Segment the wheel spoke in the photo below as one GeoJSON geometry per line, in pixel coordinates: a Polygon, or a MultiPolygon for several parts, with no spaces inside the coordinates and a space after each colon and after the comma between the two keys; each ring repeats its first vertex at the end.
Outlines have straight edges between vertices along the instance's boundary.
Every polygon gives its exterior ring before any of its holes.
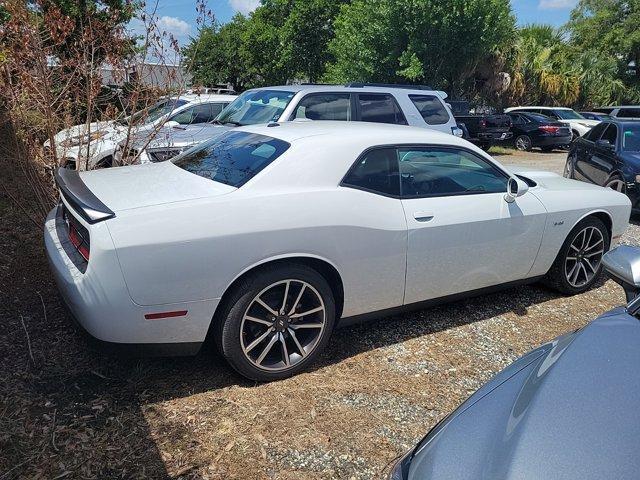
{"type": "Polygon", "coordinates": [[[283,359],[286,366],[290,366],[290,362],[288,350],[286,344],[286,340],[283,334],[279,332],[278,336],[281,344],[282,350],[283,359]]]}
{"type": "Polygon", "coordinates": [[[288,331],[292,338],[298,350],[302,357],[304,357],[307,355],[305,350],[304,349],[301,345],[296,335],[294,330],[288,327],[288,331]]]}
{"type": "Polygon", "coordinates": [[[268,320],[265,320],[254,317],[253,316],[245,315],[245,320],[249,320],[249,321],[261,324],[268,326],[272,326],[273,324],[274,323],[268,320]]]}
{"type": "MultiPolygon", "coordinates": [[[[588,239],[585,244],[587,246],[589,246],[595,230],[595,228],[591,228],[590,231],[588,239]]],[[[586,236],[586,231],[585,233],[585,238],[586,236]]]]}
{"type": "MultiPolygon", "coordinates": [[[[584,258],[583,263],[585,263],[594,274],[596,271],[596,270],[588,259],[584,258]]],[[[586,273],[586,268],[585,270],[585,275],[586,273]]]]}
{"type": "Polygon", "coordinates": [[[275,316],[279,315],[278,314],[278,312],[277,312],[268,305],[259,297],[258,297],[254,300],[258,303],[270,313],[275,316]]]}
{"type": "Polygon", "coordinates": [[[571,280],[571,283],[575,284],[578,278],[580,271],[580,266],[581,266],[580,262],[577,262],[574,269],[575,271],[573,276],[571,280]]]}
{"type": "Polygon", "coordinates": [[[589,279],[589,275],[585,266],[584,267],[584,263],[581,263],[580,265],[581,269],[584,273],[585,279],[585,284],[589,279]]]}
{"type": "Polygon", "coordinates": [[[592,245],[591,245],[585,249],[585,252],[588,252],[592,250],[601,243],[603,242],[602,238],[600,238],[592,245]]]}
{"type": "Polygon", "coordinates": [[[256,364],[260,365],[273,346],[276,342],[278,338],[277,334],[273,334],[267,345],[263,350],[260,355],[256,360],[256,364]]]}
{"type": "Polygon", "coordinates": [[[247,353],[254,349],[257,345],[261,343],[265,338],[271,334],[272,334],[272,330],[270,327],[269,329],[257,338],[252,342],[245,348],[245,352],[247,353]]]}
{"type": "Polygon", "coordinates": [[[604,253],[604,249],[599,250],[599,251],[587,254],[584,255],[584,258],[589,258],[594,256],[599,255],[604,253]]]}
{"type": "Polygon", "coordinates": [[[298,318],[325,310],[323,306],[320,306],[313,309],[306,311],[307,312],[298,313],[290,315],[290,318],[298,318]]]}
{"type": "Polygon", "coordinates": [[[578,252],[580,251],[580,249],[574,245],[572,244],[571,243],[570,248],[571,248],[578,252]]]}
{"type": "Polygon", "coordinates": [[[295,301],[292,306],[291,310],[289,312],[289,316],[293,316],[292,314],[294,313],[297,306],[306,288],[306,286],[304,283],[295,301]]]}
{"type": "Polygon", "coordinates": [[[286,283],[285,290],[282,303],[280,310],[280,314],[283,315],[284,315],[290,285],[290,281],[287,281],[286,283]]]}
{"type": "Polygon", "coordinates": [[[322,323],[308,323],[306,324],[291,324],[290,327],[291,328],[295,330],[302,329],[315,329],[324,327],[322,323]]]}
{"type": "Polygon", "coordinates": [[[571,279],[573,278],[573,275],[576,269],[578,268],[579,262],[576,261],[576,262],[571,269],[567,274],[567,279],[568,277],[569,281],[573,283],[571,279]]]}

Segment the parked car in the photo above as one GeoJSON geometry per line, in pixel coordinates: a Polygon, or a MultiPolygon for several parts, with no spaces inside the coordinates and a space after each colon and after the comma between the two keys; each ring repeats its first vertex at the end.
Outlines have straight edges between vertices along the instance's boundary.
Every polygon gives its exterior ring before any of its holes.
{"type": "Polygon", "coordinates": [[[540,172],[512,174],[477,147],[462,139],[429,129],[354,122],[289,122],[280,124],[256,125],[227,131],[167,162],[85,172],[57,170],[62,203],[46,218],[45,245],[60,291],[81,325],[98,339],[110,342],[154,345],[194,354],[209,334],[230,364],[245,377],[263,381],[288,377],[308,367],[325,347],[336,324],[425,305],[459,295],[473,295],[486,290],[544,278],[559,291],[570,294],[586,291],[599,278],[601,256],[627,227],[631,203],[619,192],[540,172]]]}
{"type": "Polygon", "coordinates": [[[463,131],[463,138],[475,144],[484,150],[488,150],[494,143],[507,140],[512,137],[511,126],[511,120],[509,116],[504,114],[471,114],[469,102],[465,101],[455,101],[449,103],[458,125],[463,131]]]}
{"type": "Polygon", "coordinates": [[[587,119],[572,109],[563,107],[554,107],[532,106],[530,107],[513,107],[505,109],[505,113],[516,112],[525,112],[542,114],[552,119],[565,124],[571,128],[572,136],[573,140],[587,133],[591,128],[599,123],[597,120],[591,120],[587,119]]]}
{"type": "MultiPolygon", "coordinates": [[[[119,121],[96,122],[89,125],[77,125],[61,131],[54,137],[58,158],[62,159],[67,168],[76,169],[108,167],[112,166],[113,156],[117,143],[128,135],[144,132],[148,135],[164,125],[170,126],[196,124],[208,122],[215,118],[224,108],[237,97],[230,95],[183,95],[178,97],[166,98],[149,108],[135,113],[119,121]]],[[[48,139],[44,145],[45,149],[52,148],[48,139]]]]}
{"type": "MultiPolygon", "coordinates": [[[[455,119],[445,103],[446,93],[433,90],[428,86],[352,83],[345,85],[293,85],[259,88],[246,91],[213,121],[222,129],[234,128],[238,126],[293,121],[361,121],[415,126],[437,130],[462,137],[462,130],[457,127],[455,119]]],[[[127,143],[127,158],[121,163],[142,163],[154,161],[154,157],[169,157],[203,139],[210,132],[197,127],[187,127],[183,130],[166,129],[151,140],[150,152],[145,151],[145,145],[150,143],[149,136],[142,133],[127,143]],[[194,142],[190,145],[185,143],[190,136],[194,142]]],[[[211,134],[216,135],[220,130],[212,129],[211,134]]],[[[122,150],[126,147],[123,141],[122,150]]]]}
{"type": "Polygon", "coordinates": [[[526,354],[499,373],[439,423],[406,455],[396,464],[389,480],[436,480],[449,479],[466,480],[491,479],[514,480],[562,479],[566,480],[635,479],[640,469],[640,417],[637,407],[640,402],[640,378],[637,373],[640,362],[640,296],[640,248],[621,246],[605,255],[603,261],[606,271],[632,295],[626,308],[617,308],[602,315],[581,329],[562,336],[526,354]]]}
{"type": "Polygon", "coordinates": [[[524,151],[528,151],[534,148],[539,148],[546,152],[559,148],[566,148],[571,143],[572,137],[570,127],[565,124],[552,119],[541,114],[516,111],[508,114],[511,120],[511,130],[513,138],[513,143],[518,150],[524,151]]]}
{"type": "Polygon", "coordinates": [[[626,194],[630,197],[634,212],[639,210],[640,190],[640,121],[628,121],[614,120],[601,123],[585,136],[572,144],[567,160],[564,173],[565,177],[584,181],[611,188],[626,194]]]}
{"type": "Polygon", "coordinates": [[[626,106],[620,106],[602,107],[594,109],[595,111],[607,114],[612,117],[627,120],[640,120],[640,106],[636,105],[628,105],[626,106]]]}
{"type": "Polygon", "coordinates": [[[597,112],[590,112],[580,111],[582,112],[577,112],[581,115],[586,119],[595,120],[600,122],[604,121],[611,120],[613,117],[605,113],[597,112]]]}

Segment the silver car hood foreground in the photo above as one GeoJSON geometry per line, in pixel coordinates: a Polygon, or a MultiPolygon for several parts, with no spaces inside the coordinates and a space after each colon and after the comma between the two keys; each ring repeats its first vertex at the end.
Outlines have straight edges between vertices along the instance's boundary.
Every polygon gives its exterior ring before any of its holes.
{"type": "Polygon", "coordinates": [[[410,466],[408,479],[415,480],[467,479],[512,480],[569,479],[573,480],[637,479],[640,466],[640,322],[621,308],[604,315],[574,334],[566,335],[520,359],[478,391],[446,420],[429,434],[417,448],[410,466]]]}

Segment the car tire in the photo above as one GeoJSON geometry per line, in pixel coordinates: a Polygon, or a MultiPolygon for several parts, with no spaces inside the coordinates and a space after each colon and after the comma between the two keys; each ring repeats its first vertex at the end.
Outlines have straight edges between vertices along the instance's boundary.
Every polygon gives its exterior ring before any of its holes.
{"type": "Polygon", "coordinates": [[[606,226],[598,217],[588,217],[576,225],[571,231],[565,240],[552,266],[544,280],[547,285],[565,295],[573,295],[581,293],[592,287],[602,273],[602,257],[610,248],[610,235],[606,226]]]}
{"type": "Polygon", "coordinates": [[[572,130],[572,134],[571,143],[572,143],[578,138],[581,136],[579,132],[575,130],[572,130]]]}
{"type": "Polygon", "coordinates": [[[575,164],[575,158],[571,156],[568,156],[565,166],[563,174],[564,178],[575,179],[575,170],[574,172],[575,164]]]}
{"type": "Polygon", "coordinates": [[[316,360],[330,339],[335,322],[335,302],[331,288],[324,277],[314,270],[302,264],[281,264],[271,268],[266,268],[248,276],[239,283],[225,302],[227,306],[217,323],[216,344],[221,354],[238,373],[252,380],[261,381],[271,381],[283,379],[299,373],[316,360]],[[319,308],[323,309],[307,315],[295,317],[301,313],[311,312],[319,308]],[[321,323],[323,327],[311,327],[321,323]]]}
{"type": "Polygon", "coordinates": [[[530,137],[526,135],[519,135],[515,140],[515,146],[517,150],[522,151],[530,151],[532,147],[532,142],[530,137]]]}
{"type": "Polygon", "coordinates": [[[622,193],[626,194],[626,185],[623,178],[617,174],[610,177],[604,185],[605,188],[610,188],[622,193]]]}
{"type": "Polygon", "coordinates": [[[479,144],[479,146],[483,151],[488,152],[492,146],[492,144],[490,143],[483,143],[479,144]]]}

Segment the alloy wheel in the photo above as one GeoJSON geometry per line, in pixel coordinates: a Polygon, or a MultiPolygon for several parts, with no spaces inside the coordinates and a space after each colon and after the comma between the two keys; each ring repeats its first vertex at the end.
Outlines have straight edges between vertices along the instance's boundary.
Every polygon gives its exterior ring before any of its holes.
{"type": "Polygon", "coordinates": [[[570,285],[576,288],[582,287],[591,281],[598,271],[605,247],[604,240],[602,233],[599,229],[593,226],[588,226],[577,233],[571,243],[565,261],[565,275],[567,280],[570,285]]]}
{"type": "Polygon", "coordinates": [[[572,179],[574,177],[573,172],[573,158],[569,157],[566,162],[563,174],[564,177],[572,179]]]}
{"type": "Polygon", "coordinates": [[[242,350],[246,358],[257,368],[270,371],[282,371],[290,368],[303,360],[316,348],[326,326],[326,307],[321,295],[310,283],[294,279],[286,279],[271,284],[254,297],[243,316],[240,328],[242,350]]]}
{"type": "Polygon", "coordinates": [[[519,136],[516,140],[516,148],[521,151],[527,151],[531,149],[531,141],[529,137],[522,135],[524,136],[519,136]]]}

